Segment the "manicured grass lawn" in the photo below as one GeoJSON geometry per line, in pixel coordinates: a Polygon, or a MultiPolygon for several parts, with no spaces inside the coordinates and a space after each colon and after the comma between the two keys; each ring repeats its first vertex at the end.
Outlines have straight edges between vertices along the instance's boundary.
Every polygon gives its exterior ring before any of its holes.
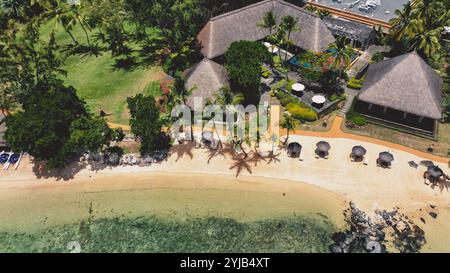
{"type": "MultiPolygon", "coordinates": [[[[159,80],[166,75],[159,67],[154,67],[146,69],[138,68],[133,70],[113,69],[114,61],[108,52],[98,57],[92,56],[71,56],[66,59],[64,67],[68,74],[64,82],[76,88],[79,96],[85,99],[91,111],[97,113],[101,109],[107,113],[110,121],[115,123],[128,124],[128,113],[126,105],[126,98],[142,92],[146,89],[145,93],[160,96],[159,84],[159,80]]],[[[63,45],[72,43],[70,36],[63,30],[61,26],[58,26],[55,36],[59,44],[63,45]]],[[[41,27],[41,37],[46,41],[55,25],[53,20],[41,27]]],[[[80,43],[86,43],[85,35],[80,26],[75,26],[72,33],[80,43]]],[[[93,32],[89,34],[92,41],[93,32]]]]}
{"type": "Polygon", "coordinates": [[[356,134],[368,136],[404,145],[422,151],[426,151],[430,144],[433,143],[434,145],[434,153],[438,155],[445,156],[449,156],[448,152],[450,151],[450,124],[446,123],[446,124],[439,123],[438,138],[436,142],[428,139],[400,132],[380,126],[374,125],[369,123],[364,129],[349,129],[343,126],[343,131],[356,134]]]}

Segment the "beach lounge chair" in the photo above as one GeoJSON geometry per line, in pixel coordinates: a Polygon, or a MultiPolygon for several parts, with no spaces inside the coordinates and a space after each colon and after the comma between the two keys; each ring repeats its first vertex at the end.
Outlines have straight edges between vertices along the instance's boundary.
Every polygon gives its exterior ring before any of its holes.
{"type": "Polygon", "coordinates": [[[299,157],[299,161],[303,161],[304,159],[304,155],[303,151],[301,151],[299,157]]]}
{"type": "Polygon", "coordinates": [[[367,156],[365,156],[363,162],[364,165],[368,165],[369,159],[369,157],[367,156]]]}

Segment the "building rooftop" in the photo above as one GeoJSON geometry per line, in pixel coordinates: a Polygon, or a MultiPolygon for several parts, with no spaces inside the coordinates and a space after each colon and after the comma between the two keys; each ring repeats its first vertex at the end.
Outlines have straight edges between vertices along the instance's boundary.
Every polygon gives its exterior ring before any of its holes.
{"type": "Polygon", "coordinates": [[[264,38],[270,34],[269,30],[257,25],[262,22],[265,14],[270,11],[274,12],[279,22],[283,16],[290,15],[297,19],[300,30],[292,33],[291,38],[295,45],[301,48],[318,52],[326,50],[330,43],[334,43],[335,39],[330,31],[318,16],[299,7],[281,0],[266,0],[211,18],[198,35],[198,39],[202,46],[202,54],[206,57],[211,59],[219,56],[223,54],[233,42],[241,40],[259,40],[264,38]]]}
{"type": "Polygon", "coordinates": [[[352,40],[365,41],[371,38],[372,33],[375,32],[373,28],[364,24],[359,23],[340,18],[327,17],[323,19],[323,20],[327,27],[331,30],[333,34],[338,35],[343,35],[352,39],[352,40]]]}
{"type": "Polygon", "coordinates": [[[359,100],[389,108],[433,119],[440,119],[442,116],[442,93],[443,81],[437,73],[416,53],[412,52],[373,64],[369,66],[360,95],[358,96],[359,100]]]}
{"type": "Polygon", "coordinates": [[[206,58],[200,62],[196,65],[189,69],[185,72],[186,76],[186,81],[185,85],[186,89],[194,88],[191,95],[187,99],[186,105],[193,109],[194,107],[194,97],[202,97],[204,106],[207,100],[213,101],[215,93],[221,88],[228,85],[228,74],[226,68],[219,64],[206,58]]]}

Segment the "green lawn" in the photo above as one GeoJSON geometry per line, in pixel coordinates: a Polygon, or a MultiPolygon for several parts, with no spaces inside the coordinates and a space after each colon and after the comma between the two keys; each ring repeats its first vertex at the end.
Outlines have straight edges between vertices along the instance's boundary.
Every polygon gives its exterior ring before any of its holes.
{"type": "Polygon", "coordinates": [[[422,151],[426,151],[430,144],[434,143],[434,154],[442,156],[449,156],[450,146],[450,123],[439,123],[437,141],[434,141],[424,138],[401,132],[372,124],[369,123],[364,129],[350,129],[344,126],[343,124],[342,128],[344,132],[368,136],[396,143],[403,145],[422,151]]]}
{"type": "MultiPolygon", "coordinates": [[[[108,114],[108,118],[111,122],[123,124],[128,124],[128,113],[126,105],[126,98],[141,92],[146,89],[145,93],[160,96],[159,81],[164,76],[164,72],[158,67],[146,69],[141,68],[129,71],[114,69],[113,67],[114,61],[109,53],[98,57],[92,56],[80,57],[82,56],[72,56],[66,59],[64,68],[68,73],[65,83],[76,88],[79,96],[86,100],[92,112],[98,112],[101,108],[108,114]]],[[[71,43],[72,41],[69,35],[63,30],[61,26],[57,26],[56,37],[57,41],[62,45],[71,43]]],[[[41,27],[41,38],[47,40],[52,30],[55,27],[54,20],[41,27]]],[[[72,33],[80,43],[86,43],[86,39],[81,27],[75,26],[72,33]]]]}

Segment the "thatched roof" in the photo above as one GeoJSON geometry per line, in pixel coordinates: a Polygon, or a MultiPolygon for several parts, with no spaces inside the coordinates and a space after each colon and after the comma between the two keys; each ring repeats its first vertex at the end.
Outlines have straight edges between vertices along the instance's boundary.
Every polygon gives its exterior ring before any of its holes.
{"type": "Polygon", "coordinates": [[[189,89],[194,88],[191,95],[187,99],[187,104],[192,110],[194,106],[194,97],[201,97],[203,100],[203,105],[209,100],[213,101],[215,93],[221,88],[228,85],[228,74],[226,68],[219,64],[211,60],[205,58],[200,62],[186,72],[186,88],[189,89]]]}
{"type": "Polygon", "coordinates": [[[393,109],[409,113],[434,119],[440,119],[442,115],[442,91],[443,81],[435,71],[427,64],[414,52],[395,57],[369,66],[361,92],[359,96],[359,100],[379,105],[393,109]]]}
{"type": "Polygon", "coordinates": [[[258,25],[263,21],[264,14],[271,10],[276,14],[278,23],[283,16],[290,15],[298,20],[298,27],[302,30],[292,33],[291,39],[295,45],[301,48],[318,52],[323,51],[327,48],[329,44],[336,41],[330,31],[318,16],[295,5],[279,0],[266,0],[211,18],[198,35],[198,39],[202,46],[202,54],[206,57],[210,59],[224,54],[227,49],[233,42],[241,40],[259,40],[264,38],[270,34],[268,30],[258,25]]]}
{"type": "Polygon", "coordinates": [[[394,162],[394,157],[391,153],[387,152],[383,152],[379,153],[379,159],[384,162],[391,163],[393,160],[394,162]]]}

